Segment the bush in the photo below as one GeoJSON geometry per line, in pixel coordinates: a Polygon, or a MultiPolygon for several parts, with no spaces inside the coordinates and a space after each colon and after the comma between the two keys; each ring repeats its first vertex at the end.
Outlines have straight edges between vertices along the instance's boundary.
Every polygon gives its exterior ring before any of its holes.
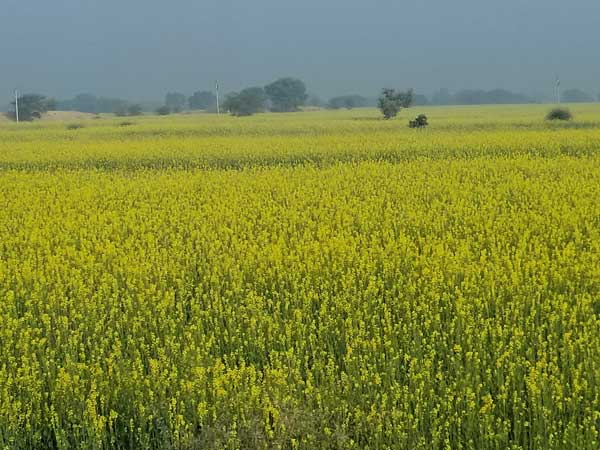
{"type": "Polygon", "coordinates": [[[409,127],[412,128],[424,128],[428,126],[428,120],[426,115],[422,114],[420,114],[413,120],[409,121],[409,127]]]}
{"type": "Polygon", "coordinates": [[[67,130],[75,130],[79,129],[84,128],[84,125],[80,123],[71,123],[73,124],[68,124],[66,127],[67,130]]]}
{"type": "Polygon", "coordinates": [[[546,120],[558,120],[567,121],[572,119],[573,118],[572,114],[569,109],[565,108],[553,108],[546,116],[546,120]]]}
{"type": "Polygon", "coordinates": [[[123,121],[118,124],[121,127],[131,126],[135,124],[134,122],[128,121],[123,121]]]}

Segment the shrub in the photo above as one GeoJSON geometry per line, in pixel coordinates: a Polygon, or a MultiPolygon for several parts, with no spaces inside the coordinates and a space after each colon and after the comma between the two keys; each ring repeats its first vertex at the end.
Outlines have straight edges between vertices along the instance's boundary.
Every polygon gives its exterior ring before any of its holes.
{"type": "Polygon", "coordinates": [[[423,128],[428,126],[428,120],[426,115],[422,114],[420,114],[413,120],[409,121],[409,127],[412,128],[423,128]]]}
{"type": "Polygon", "coordinates": [[[546,120],[558,120],[567,121],[572,119],[573,118],[572,114],[569,109],[565,108],[555,108],[548,112],[546,116],[546,120]]]}
{"type": "Polygon", "coordinates": [[[84,125],[80,123],[71,123],[73,124],[68,124],[66,127],[67,130],[75,130],[79,129],[84,128],[84,125]]]}

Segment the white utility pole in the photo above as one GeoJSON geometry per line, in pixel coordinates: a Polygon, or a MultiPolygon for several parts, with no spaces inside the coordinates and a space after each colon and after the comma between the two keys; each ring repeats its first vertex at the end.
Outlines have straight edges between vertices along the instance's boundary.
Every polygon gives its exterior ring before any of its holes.
{"type": "Polygon", "coordinates": [[[220,113],[219,95],[219,85],[218,81],[215,82],[216,88],[216,103],[217,115],[221,114],[220,113]]]}
{"type": "Polygon", "coordinates": [[[15,104],[15,113],[16,121],[18,124],[19,120],[19,114],[18,95],[18,90],[16,89],[14,90],[15,104]]]}

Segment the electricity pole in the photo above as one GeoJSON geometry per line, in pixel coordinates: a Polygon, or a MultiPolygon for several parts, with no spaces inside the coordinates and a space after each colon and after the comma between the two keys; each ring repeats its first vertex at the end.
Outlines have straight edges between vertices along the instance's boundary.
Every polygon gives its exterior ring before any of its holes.
{"type": "Polygon", "coordinates": [[[19,120],[19,114],[18,95],[18,90],[16,89],[14,90],[15,104],[15,115],[16,121],[18,124],[19,120]]]}

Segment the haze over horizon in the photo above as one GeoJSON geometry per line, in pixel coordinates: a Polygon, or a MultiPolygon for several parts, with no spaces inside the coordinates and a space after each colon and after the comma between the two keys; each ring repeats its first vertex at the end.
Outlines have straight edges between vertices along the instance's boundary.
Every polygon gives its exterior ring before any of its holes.
{"type": "Polygon", "coordinates": [[[596,0],[507,0],[495,3],[472,0],[415,2],[339,0],[294,2],[270,0],[246,2],[239,0],[177,0],[167,4],[157,0],[95,0],[29,1],[5,0],[0,22],[0,48],[3,56],[0,71],[0,99],[8,99],[13,88],[63,98],[86,92],[107,96],[141,100],[161,100],[168,91],[192,92],[212,89],[217,78],[225,92],[249,86],[265,84],[283,75],[304,79],[310,92],[325,97],[354,93],[373,96],[384,86],[408,88],[427,94],[442,87],[454,90],[465,88],[502,88],[525,93],[551,95],[555,76],[559,73],[563,86],[581,88],[595,95],[600,93],[600,60],[596,57],[600,40],[600,3],[596,0]]]}

